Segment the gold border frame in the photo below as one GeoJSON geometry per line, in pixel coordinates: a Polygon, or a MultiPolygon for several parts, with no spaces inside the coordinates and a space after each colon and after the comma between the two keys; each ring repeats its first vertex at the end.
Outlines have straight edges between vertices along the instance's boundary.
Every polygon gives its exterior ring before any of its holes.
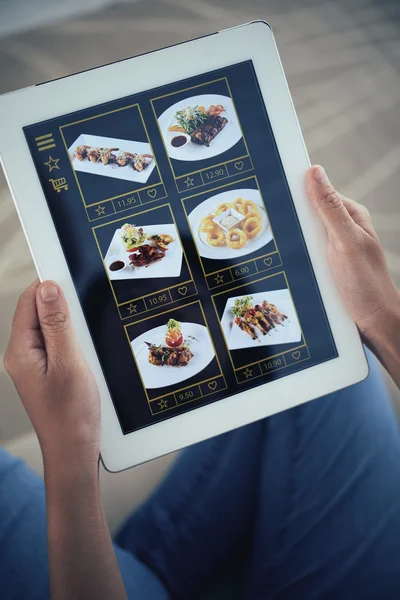
{"type": "Polygon", "coordinates": [[[225,164],[228,162],[234,161],[249,157],[254,170],[254,166],[248,147],[236,106],[229,83],[227,76],[223,77],[192,86],[153,98],[150,99],[150,101],[157,125],[174,179],[175,185],[179,194],[184,193],[178,189],[177,180],[194,174],[200,173],[205,170],[212,169],[225,164]],[[154,103],[158,100],[181,93],[209,85],[221,81],[225,81],[227,86],[229,95],[234,109],[238,124],[240,129],[247,154],[212,166],[187,173],[184,174],[177,177],[176,176],[165,142],[159,123],[156,111],[155,110],[154,103]]]}
{"type": "MultiPolygon", "coordinates": [[[[208,284],[207,277],[221,273],[228,270],[237,268],[246,263],[259,260],[277,252],[283,265],[282,259],[267,209],[264,198],[259,185],[258,179],[256,175],[251,175],[242,179],[233,181],[209,190],[204,191],[181,198],[181,202],[183,207],[187,222],[196,250],[201,266],[208,290],[211,291],[217,287],[217,286],[210,288],[208,284]],[[208,273],[205,272],[203,261],[199,251],[195,236],[190,223],[188,214],[186,210],[185,203],[188,200],[204,194],[210,192],[213,194],[211,197],[215,196],[214,192],[220,190],[229,186],[233,186],[252,179],[254,179],[264,207],[272,233],[272,237],[275,245],[275,250],[266,254],[260,256],[253,259],[246,260],[226,268],[208,273]]],[[[276,267],[270,267],[273,268],[277,268],[281,265],[276,265],[276,267]]],[[[250,278],[253,275],[249,275],[250,278]]]]}
{"type": "Polygon", "coordinates": [[[211,298],[217,318],[230,360],[238,384],[243,383],[238,381],[236,373],[237,371],[256,365],[265,360],[270,359],[285,353],[282,352],[269,356],[257,361],[238,367],[236,367],[232,358],[228,343],[224,332],[219,314],[217,310],[214,298],[217,296],[230,293],[237,289],[275,277],[279,275],[283,275],[287,286],[296,316],[298,320],[302,336],[302,343],[295,347],[289,349],[288,351],[292,352],[299,348],[306,347],[310,356],[308,345],[305,338],[302,326],[292,294],[286,274],[287,273],[283,270],[276,273],[248,282],[227,290],[221,291],[211,295],[211,298]]]}
{"type": "MultiPolygon", "coordinates": [[[[179,230],[170,203],[165,204],[150,208],[143,211],[121,217],[112,221],[110,221],[92,227],[92,231],[109,284],[121,319],[122,321],[133,316],[129,315],[126,317],[122,317],[120,307],[141,300],[160,293],[170,291],[168,290],[183,286],[186,284],[193,283],[196,292],[190,295],[192,296],[198,294],[197,286],[193,277],[189,262],[187,258],[184,246],[183,246],[179,230]],[[167,207],[168,207],[175,227],[182,250],[183,256],[185,260],[191,279],[176,284],[149,294],[131,299],[120,303],[117,299],[112,282],[110,278],[104,263],[104,259],[95,230],[133,217],[134,218],[147,212],[156,210],[167,207]]],[[[171,301],[165,304],[169,304],[183,300],[190,297],[190,296],[185,296],[178,300],[173,301],[171,296],[171,301]]],[[[158,308],[148,309],[145,302],[146,309],[145,313],[158,308]]]]}
{"type": "Polygon", "coordinates": [[[166,195],[158,200],[161,200],[168,197],[167,191],[159,169],[158,164],[143,116],[138,102],[133,104],[99,114],[97,115],[62,125],[58,128],[67,154],[71,168],[74,175],[81,198],[87,214],[88,220],[90,220],[86,209],[96,205],[111,201],[131,194],[162,185],[164,188],[166,195]],[[68,151],[68,147],[64,136],[63,129],[67,127],[105,116],[114,113],[133,108],[137,107],[140,118],[143,125],[147,140],[152,152],[160,181],[154,185],[132,190],[120,195],[104,199],[94,203],[88,204],[86,202],[79,181],[77,174],[73,166],[71,158],[68,151]]]}
{"type": "MultiPolygon", "coordinates": [[[[192,385],[184,387],[151,399],[149,397],[133,350],[131,341],[127,331],[129,327],[135,326],[139,322],[154,318],[174,311],[177,309],[175,308],[166,310],[157,314],[146,317],[140,321],[124,325],[124,329],[139,376],[148,401],[149,409],[151,410],[150,404],[167,396],[175,394],[201,384],[206,383],[222,376],[225,387],[221,389],[227,389],[226,381],[220,362],[210,331],[209,325],[202,305],[200,300],[196,300],[184,305],[182,309],[192,305],[197,304],[199,305],[212,346],[214,350],[215,356],[220,373],[215,377],[208,378],[192,385]]],[[[203,395],[203,393],[200,397],[188,402],[195,401],[212,394],[203,395]]],[[[178,405],[165,410],[169,410],[183,405],[178,405]]],[[[164,410],[160,412],[165,412],[164,410]]]]}

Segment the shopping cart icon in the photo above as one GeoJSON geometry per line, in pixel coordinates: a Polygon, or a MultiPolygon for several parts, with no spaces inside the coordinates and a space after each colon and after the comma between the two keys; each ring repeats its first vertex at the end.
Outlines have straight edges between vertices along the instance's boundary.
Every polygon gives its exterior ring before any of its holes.
{"type": "Polygon", "coordinates": [[[53,186],[54,191],[55,189],[59,194],[62,189],[67,190],[68,190],[68,186],[66,180],[66,178],[62,177],[64,178],[53,179],[49,179],[53,186]]]}

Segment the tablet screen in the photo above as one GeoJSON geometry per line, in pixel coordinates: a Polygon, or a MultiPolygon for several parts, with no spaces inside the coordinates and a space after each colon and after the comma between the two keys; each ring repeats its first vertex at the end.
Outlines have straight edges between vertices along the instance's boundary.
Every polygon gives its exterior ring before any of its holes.
{"type": "MultiPolygon", "coordinates": [[[[337,357],[337,352],[251,60],[195,77],[25,127],[24,132],[124,434],[337,357]]],[[[269,401],[265,386],[265,403],[269,401]]]]}

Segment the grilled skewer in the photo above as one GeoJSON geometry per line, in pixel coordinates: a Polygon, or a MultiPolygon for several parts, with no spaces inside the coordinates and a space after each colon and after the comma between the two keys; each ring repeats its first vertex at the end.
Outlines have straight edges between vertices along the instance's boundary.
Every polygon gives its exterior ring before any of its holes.
{"type": "Polygon", "coordinates": [[[99,147],[95,148],[90,148],[87,153],[87,156],[90,161],[94,163],[99,161],[100,159],[100,151],[103,149],[99,147]]]}
{"type": "Polygon", "coordinates": [[[247,312],[244,316],[243,319],[248,323],[249,323],[261,331],[263,335],[267,334],[268,330],[264,323],[258,319],[255,315],[251,314],[251,312],[247,312]]]}
{"type": "Polygon", "coordinates": [[[257,340],[258,339],[254,331],[250,324],[246,322],[242,319],[240,317],[236,317],[235,322],[241,330],[248,334],[253,340],[257,340]]]}
{"type": "Polygon", "coordinates": [[[99,152],[100,159],[101,161],[104,165],[115,162],[117,157],[113,154],[112,153],[113,151],[117,151],[120,149],[118,148],[101,148],[99,152]]]}
{"type": "Polygon", "coordinates": [[[90,149],[90,146],[86,145],[80,145],[76,147],[74,153],[75,156],[78,160],[83,161],[87,156],[88,149],[90,149]]]}

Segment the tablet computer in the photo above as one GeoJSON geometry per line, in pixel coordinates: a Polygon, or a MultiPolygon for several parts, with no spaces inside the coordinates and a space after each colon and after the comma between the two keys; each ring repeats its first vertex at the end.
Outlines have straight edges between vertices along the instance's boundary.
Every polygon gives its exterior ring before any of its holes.
{"type": "Polygon", "coordinates": [[[175,46],[4,95],[0,99],[0,147],[2,163],[40,278],[57,280],[65,291],[78,340],[99,384],[102,404],[102,459],[107,469],[117,471],[267,416],[365,379],[368,367],[356,327],[344,308],[327,263],[325,232],[305,198],[304,179],[309,161],[271,29],[265,22],[255,22],[175,46]]]}

